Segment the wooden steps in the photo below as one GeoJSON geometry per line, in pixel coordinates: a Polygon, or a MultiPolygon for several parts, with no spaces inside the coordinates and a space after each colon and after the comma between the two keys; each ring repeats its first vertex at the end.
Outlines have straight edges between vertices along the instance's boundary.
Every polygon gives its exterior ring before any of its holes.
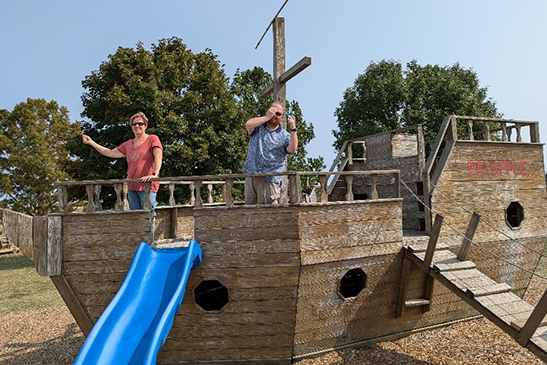
{"type": "MultiPolygon", "coordinates": [[[[534,311],[534,307],[515,294],[511,292],[511,287],[505,283],[498,283],[493,280],[477,269],[473,262],[459,260],[457,256],[443,247],[437,247],[433,253],[428,275],[442,284],[507,333],[523,346],[527,348],[547,363],[547,316],[541,320],[537,329],[531,336],[525,337],[523,329],[534,311]]],[[[426,257],[427,249],[422,242],[408,244],[405,255],[412,263],[422,267],[426,257]]],[[[417,298],[405,301],[405,307],[428,305],[427,298],[417,298]]]]}

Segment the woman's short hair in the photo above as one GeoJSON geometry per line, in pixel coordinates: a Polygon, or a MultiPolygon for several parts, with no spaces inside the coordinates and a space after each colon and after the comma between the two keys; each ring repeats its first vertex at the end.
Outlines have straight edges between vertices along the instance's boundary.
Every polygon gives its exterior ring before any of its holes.
{"type": "Polygon", "coordinates": [[[139,113],[135,113],[133,116],[132,115],[129,122],[131,123],[134,119],[138,118],[142,118],[143,121],[147,124],[148,124],[148,119],[144,113],[142,112],[137,112],[139,113]]]}

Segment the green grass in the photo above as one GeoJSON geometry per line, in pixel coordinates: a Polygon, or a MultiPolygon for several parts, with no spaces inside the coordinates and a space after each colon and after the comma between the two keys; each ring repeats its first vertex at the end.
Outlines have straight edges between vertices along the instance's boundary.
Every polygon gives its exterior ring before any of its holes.
{"type": "Polygon", "coordinates": [[[20,254],[0,255],[0,314],[12,312],[59,305],[63,304],[63,301],[49,277],[42,277],[36,271],[32,261],[20,254]]]}

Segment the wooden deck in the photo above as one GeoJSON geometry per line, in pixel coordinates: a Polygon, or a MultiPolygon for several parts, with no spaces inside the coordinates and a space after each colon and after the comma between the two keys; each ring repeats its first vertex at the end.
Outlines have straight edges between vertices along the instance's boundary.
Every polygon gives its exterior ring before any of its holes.
{"type": "MultiPolygon", "coordinates": [[[[426,269],[431,277],[438,281],[476,310],[545,362],[547,362],[547,319],[541,313],[541,309],[535,311],[534,307],[512,292],[508,284],[496,282],[477,269],[472,261],[461,260],[446,247],[439,246],[434,251],[430,263],[426,269]],[[530,325],[537,328],[534,332],[530,331],[530,325]],[[539,313],[540,319],[534,319],[539,313]]],[[[406,251],[405,255],[412,263],[421,267],[428,261],[428,246],[429,236],[405,236],[406,251]]],[[[404,301],[406,307],[411,307],[416,299],[404,301]]],[[[544,296],[536,308],[543,307],[544,296]]]]}

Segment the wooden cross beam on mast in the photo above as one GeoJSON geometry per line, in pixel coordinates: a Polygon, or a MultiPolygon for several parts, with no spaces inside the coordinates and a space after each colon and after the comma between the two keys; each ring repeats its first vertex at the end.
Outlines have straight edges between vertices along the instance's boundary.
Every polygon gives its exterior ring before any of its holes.
{"type": "MultiPolygon", "coordinates": [[[[273,83],[261,92],[260,96],[263,97],[267,96],[273,92],[274,96],[274,101],[278,101],[284,106],[286,101],[286,83],[306,68],[311,65],[311,57],[304,57],[297,63],[287,71],[285,71],[285,25],[284,18],[280,18],[276,16],[272,21],[273,27],[273,60],[274,64],[273,71],[273,83]]],[[[283,127],[285,127],[286,116],[283,120],[283,127]]]]}

